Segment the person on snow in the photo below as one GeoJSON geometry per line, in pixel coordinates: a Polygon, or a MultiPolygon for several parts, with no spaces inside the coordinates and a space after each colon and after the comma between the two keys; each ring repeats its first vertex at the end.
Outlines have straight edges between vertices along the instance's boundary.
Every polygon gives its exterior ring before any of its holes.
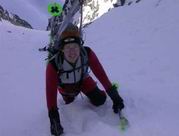
{"type": "Polygon", "coordinates": [[[58,52],[55,57],[48,62],[46,69],[46,97],[48,110],[48,114],[50,121],[50,126],[51,134],[58,135],[63,134],[63,128],[61,124],[57,104],[57,93],[59,92],[62,96],[63,99],[66,104],[73,102],[76,96],[81,92],[86,95],[90,102],[95,106],[99,106],[105,103],[107,95],[106,96],[106,92],[113,102],[112,108],[116,114],[123,109],[124,105],[123,100],[118,93],[117,88],[111,83],[106,74],[101,64],[96,55],[92,49],[83,45],[83,41],[80,36],[80,32],[77,26],[73,25],[74,24],[69,24],[65,30],[62,33],[60,37],[60,44],[59,42],[60,47],[58,52]],[[89,67],[94,74],[101,83],[106,91],[103,91],[99,89],[96,83],[89,73],[88,69],[89,67]]]}

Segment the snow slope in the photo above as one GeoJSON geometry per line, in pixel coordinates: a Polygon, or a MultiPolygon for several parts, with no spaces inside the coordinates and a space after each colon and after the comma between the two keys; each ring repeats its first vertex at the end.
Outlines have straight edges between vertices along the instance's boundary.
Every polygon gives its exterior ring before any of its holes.
{"type": "MultiPolygon", "coordinates": [[[[85,30],[86,40],[86,44],[93,48],[104,66],[109,77],[112,81],[119,82],[120,86],[119,94],[124,98],[126,107],[124,111],[130,122],[130,128],[123,134],[119,129],[119,125],[118,116],[113,113],[111,109],[112,104],[109,98],[103,106],[96,108],[89,103],[85,96],[80,96],[71,104],[65,105],[60,95],[58,99],[59,107],[62,123],[66,133],[65,136],[96,136],[100,135],[107,136],[116,136],[120,135],[131,136],[179,136],[178,130],[179,122],[179,100],[179,83],[179,65],[178,56],[179,47],[178,45],[179,41],[178,37],[179,33],[179,14],[177,14],[179,2],[176,0],[163,0],[159,1],[153,0],[140,2],[138,5],[127,6],[113,10],[96,21],[85,30]]],[[[43,31],[25,29],[20,27],[16,27],[6,22],[0,23],[0,63],[1,61],[0,71],[0,136],[47,136],[50,134],[49,129],[49,122],[47,114],[45,95],[45,60],[46,54],[38,52],[38,48],[42,47],[48,43],[48,33],[43,31]]]]}
{"type": "Polygon", "coordinates": [[[33,27],[34,28],[38,29],[45,30],[48,24],[48,19],[50,16],[47,9],[49,3],[57,2],[63,5],[64,4],[64,0],[42,0],[44,1],[38,0],[12,0],[14,1],[8,0],[0,0],[0,5],[1,5],[10,12],[11,12],[18,15],[23,19],[24,19],[30,23],[33,27]]]}
{"type": "Polygon", "coordinates": [[[41,120],[41,115],[40,115],[43,110],[45,105],[44,84],[44,75],[45,65],[42,64],[43,60],[42,54],[39,54],[38,47],[43,45],[47,43],[47,34],[41,31],[34,31],[26,29],[19,27],[15,27],[12,25],[5,22],[0,24],[0,60],[1,64],[0,71],[0,91],[0,110],[1,108],[0,115],[0,136],[7,136],[14,135],[18,136],[23,135],[28,135],[30,128],[33,133],[32,125],[36,128],[35,124],[40,126],[42,122],[40,124],[36,123],[40,118],[41,120]]]}

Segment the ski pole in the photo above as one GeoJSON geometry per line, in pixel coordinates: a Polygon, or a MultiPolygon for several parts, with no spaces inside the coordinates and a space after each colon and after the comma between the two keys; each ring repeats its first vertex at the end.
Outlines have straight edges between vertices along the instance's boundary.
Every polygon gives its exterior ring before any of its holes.
{"type": "Polygon", "coordinates": [[[120,130],[124,132],[128,127],[129,126],[129,122],[127,118],[125,117],[121,111],[119,113],[119,120],[120,120],[119,124],[120,126],[120,130]]]}

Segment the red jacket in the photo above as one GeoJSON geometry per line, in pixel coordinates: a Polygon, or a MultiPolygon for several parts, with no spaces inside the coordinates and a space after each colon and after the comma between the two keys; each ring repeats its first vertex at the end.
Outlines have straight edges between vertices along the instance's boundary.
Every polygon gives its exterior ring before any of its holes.
{"type": "MultiPolygon", "coordinates": [[[[57,71],[52,64],[53,63],[48,63],[46,70],[46,93],[47,105],[48,109],[50,109],[54,107],[57,107],[57,90],[59,82],[58,79],[58,75],[57,71]]],[[[103,86],[106,89],[104,90],[108,90],[110,89],[112,85],[107,76],[104,70],[95,53],[89,48],[88,57],[88,63],[89,67],[100,82],[103,86]]],[[[84,79],[82,83],[81,88],[83,91],[83,93],[88,93],[88,92],[93,90],[96,86],[96,82],[93,80],[91,76],[88,76],[88,77],[84,79]]],[[[61,90],[59,91],[63,91],[65,90],[61,90]]]]}

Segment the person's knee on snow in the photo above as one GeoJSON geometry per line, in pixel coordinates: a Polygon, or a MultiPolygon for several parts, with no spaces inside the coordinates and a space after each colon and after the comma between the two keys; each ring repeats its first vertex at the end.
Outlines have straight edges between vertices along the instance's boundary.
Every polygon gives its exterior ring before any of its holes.
{"type": "Polygon", "coordinates": [[[99,106],[104,104],[106,100],[106,94],[103,90],[102,92],[97,86],[96,88],[89,92],[85,94],[90,100],[91,103],[96,106],[99,106]]]}
{"type": "Polygon", "coordinates": [[[65,103],[65,104],[69,104],[73,102],[75,99],[75,98],[79,93],[79,91],[66,91],[66,89],[69,90],[71,90],[70,86],[69,88],[65,88],[63,89],[59,87],[58,90],[62,97],[65,103]]]}
{"type": "Polygon", "coordinates": [[[62,94],[63,99],[65,102],[65,104],[69,104],[73,102],[75,99],[75,97],[67,96],[63,96],[62,94]]]}

